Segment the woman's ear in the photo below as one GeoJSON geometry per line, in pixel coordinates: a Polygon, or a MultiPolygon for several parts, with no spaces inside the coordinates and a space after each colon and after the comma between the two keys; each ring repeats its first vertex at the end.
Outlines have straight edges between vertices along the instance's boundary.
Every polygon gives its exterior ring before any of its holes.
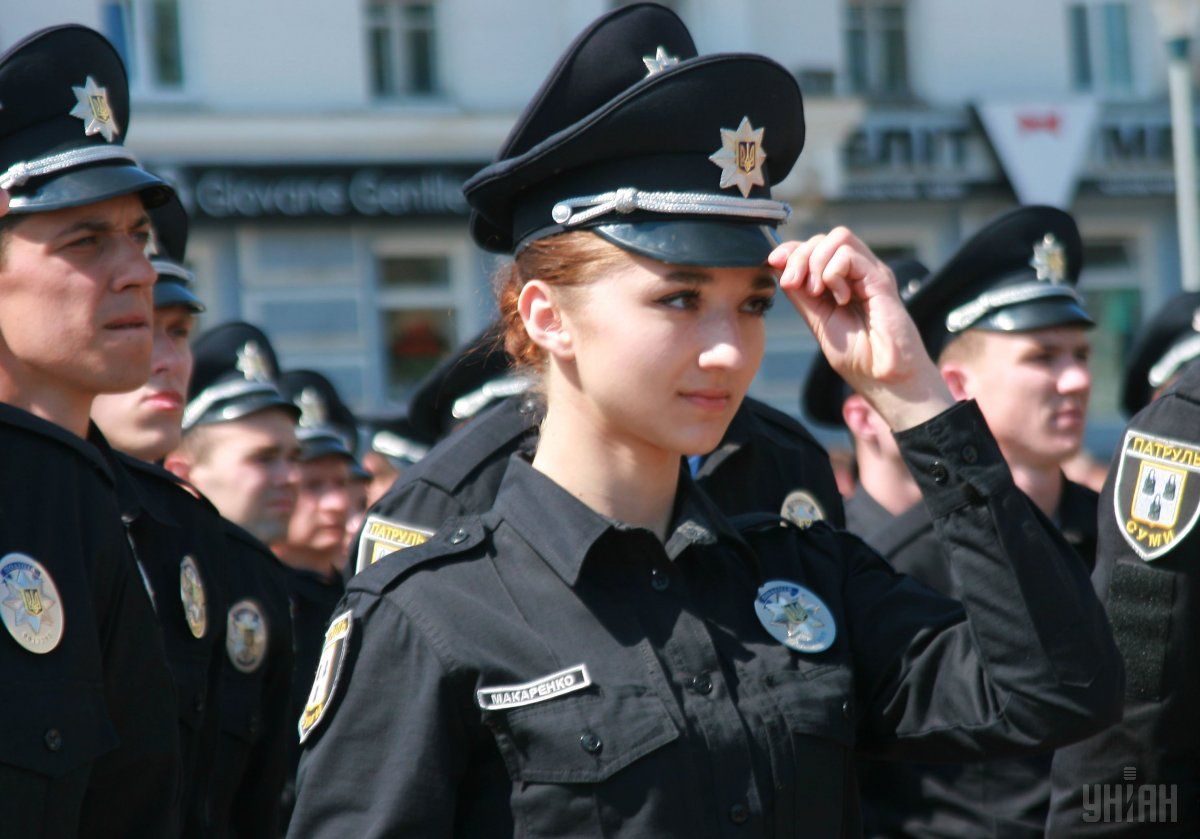
{"type": "Polygon", "coordinates": [[[518,312],[532,341],[550,355],[561,360],[571,360],[573,356],[573,347],[570,334],[565,326],[556,290],[543,281],[535,279],[527,282],[522,289],[518,298],[518,312]]]}

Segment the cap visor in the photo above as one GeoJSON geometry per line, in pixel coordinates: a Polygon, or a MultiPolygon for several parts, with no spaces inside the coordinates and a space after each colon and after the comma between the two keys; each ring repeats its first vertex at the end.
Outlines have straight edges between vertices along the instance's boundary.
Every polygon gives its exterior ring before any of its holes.
{"type": "Polygon", "coordinates": [[[591,229],[599,236],[625,250],[669,264],[711,267],[756,267],[765,264],[767,257],[781,241],[770,225],[741,223],[722,220],[683,220],[651,220],[628,223],[602,224],[591,229]]]}
{"type": "Polygon", "coordinates": [[[136,166],[125,164],[121,165],[98,165],[72,170],[40,181],[34,191],[25,193],[18,189],[11,197],[10,211],[14,213],[46,212],[95,203],[139,192],[147,209],[160,206],[168,200],[174,191],[165,181],[136,166]]]}
{"type": "Polygon", "coordinates": [[[321,434],[305,439],[302,434],[300,441],[300,448],[299,459],[303,462],[311,461],[328,456],[337,456],[345,458],[353,463],[355,459],[338,438],[325,434],[321,434]]]}
{"type": "Polygon", "coordinates": [[[191,290],[179,283],[160,280],[154,285],[154,305],[156,309],[165,308],[173,306],[184,306],[194,313],[201,313],[205,311],[205,307],[200,300],[191,290]]]}
{"type": "Polygon", "coordinates": [[[990,314],[968,328],[1002,332],[1025,332],[1049,327],[1077,325],[1092,328],[1096,323],[1076,301],[1065,298],[1045,298],[1021,305],[1007,307],[990,314]]]}
{"type": "Polygon", "coordinates": [[[189,427],[237,420],[268,409],[280,409],[285,411],[298,421],[301,412],[297,406],[279,396],[267,394],[258,394],[219,403],[196,420],[189,427]]]}

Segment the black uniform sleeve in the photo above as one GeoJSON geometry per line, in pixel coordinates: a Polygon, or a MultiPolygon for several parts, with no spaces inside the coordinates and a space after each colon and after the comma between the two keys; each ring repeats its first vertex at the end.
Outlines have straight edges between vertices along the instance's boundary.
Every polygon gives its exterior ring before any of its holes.
{"type": "Polygon", "coordinates": [[[452,670],[445,652],[419,622],[390,601],[356,592],[349,594],[335,612],[353,609],[353,628],[325,716],[305,743],[298,774],[297,799],[288,836],[319,839],[323,837],[450,836],[454,829],[455,795],[469,753],[467,729],[450,691],[452,670]]]}
{"type": "Polygon", "coordinates": [[[1017,489],[976,405],[959,403],[927,423],[896,435],[904,458],[920,486],[960,591],[967,622],[961,622],[952,604],[904,577],[892,574],[864,544],[854,557],[850,590],[855,664],[870,751],[913,759],[964,759],[1039,750],[1078,740],[1118,718],[1124,671],[1105,615],[1091,589],[1084,568],[1052,523],[1017,489]]]}
{"type": "MultiPolygon", "coordinates": [[[[1197,716],[1200,685],[1200,536],[1195,528],[1183,534],[1169,551],[1144,561],[1122,537],[1115,499],[1122,450],[1117,452],[1101,496],[1097,557],[1092,581],[1110,616],[1129,673],[1122,720],[1100,734],[1056,752],[1051,770],[1052,790],[1048,836],[1194,836],[1200,834],[1200,720],[1197,716]]],[[[1200,448],[1195,442],[1200,424],[1200,405],[1191,399],[1169,392],[1132,419],[1129,429],[1182,441],[1181,447],[1200,448]]],[[[1182,486],[1180,504],[1186,509],[1195,487],[1188,487],[1195,474],[1182,486]]],[[[1119,510],[1128,511],[1128,498],[1119,510]]]]}

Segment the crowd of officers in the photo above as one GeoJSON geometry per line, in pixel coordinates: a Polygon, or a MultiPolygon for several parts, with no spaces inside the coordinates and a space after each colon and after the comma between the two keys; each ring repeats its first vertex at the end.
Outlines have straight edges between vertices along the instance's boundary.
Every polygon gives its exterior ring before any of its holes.
{"type": "MultiPolygon", "coordinates": [[[[130,119],[126,75],[113,47],[86,27],[64,26],[34,34],[0,57],[0,369],[0,427],[6,463],[0,473],[0,703],[7,723],[0,744],[0,834],[18,836],[279,836],[291,816],[301,744],[328,714],[330,626],[348,578],[392,553],[426,542],[450,519],[489,511],[511,454],[536,448],[541,408],[528,379],[515,373],[491,329],[432,371],[402,420],[354,418],[326,378],[315,371],[283,371],[263,330],[235,321],[191,335],[202,306],[185,265],[188,218],[168,184],[138,166],[122,145],[130,119]]],[[[871,836],[1197,835],[1200,831],[1200,729],[1191,704],[1197,697],[1195,572],[1200,440],[1200,294],[1177,297],[1153,320],[1129,357],[1123,405],[1133,418],[1102,486],[1081,486],[1062,471],[1080,452],[1090,388],[1088,313],[1077,291],[1083,245],[1071,216],[1050,208],[1025,206],[994,220],[934,272],[910,261],[892,265],[911,315],[955,398],[976,400],[1019,487],[1060,531],[1091,573],[1125,659],[1127,686],[1123,722],[1080,743],[1020,758],[937,765],[863,759],[859,765],[864,833],[871,836]],[[1139,782],[1173,788],[1170,822],[1129,821],[1128,800],[1102,818],[1084,819],[1091,787],[1129,784],[1131,766],[1139,782]]],[[[840,487],[822,446],[796,419],[747,398],[717,449],[687,462],[693,477],[726,515],[775,512],[802,527],[820,519],[859,535],[901,572],[953,597],[962,585],[886,424],[819,356],[801,389],[807,415],[850,433],[854,476],[840,487]]]]}

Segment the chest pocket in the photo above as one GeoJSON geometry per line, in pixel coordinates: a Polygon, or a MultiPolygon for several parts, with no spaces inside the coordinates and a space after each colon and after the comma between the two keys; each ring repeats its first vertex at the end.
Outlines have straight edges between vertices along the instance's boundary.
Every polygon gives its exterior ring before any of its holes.
{"type": "Polygon", "coordinates": [[[602,692],[560,697],[530,706],[502,711],[486,711],[483,719],[493,733],[509,774],[513,781],[543,783],[601,783],[631,764],[679,737],[679,732],[659,698],[639,687],[608,688],[602,692]]]}
{"type": "Polygon", "coordinates": [[[848,810],[857,807],[855,797],[850,795],[854,766],[852,758],[855,736],[854,714],[848,672],[844,667],[830,666],[801,671],[787,670],[759,676],[757,703],[764,718],[762,731],[774,778],[774,808],[777,836],[792,836],[801,824],[806,836],[841,836],[846,825],[855,822],[856,816],[848,810]]]}

